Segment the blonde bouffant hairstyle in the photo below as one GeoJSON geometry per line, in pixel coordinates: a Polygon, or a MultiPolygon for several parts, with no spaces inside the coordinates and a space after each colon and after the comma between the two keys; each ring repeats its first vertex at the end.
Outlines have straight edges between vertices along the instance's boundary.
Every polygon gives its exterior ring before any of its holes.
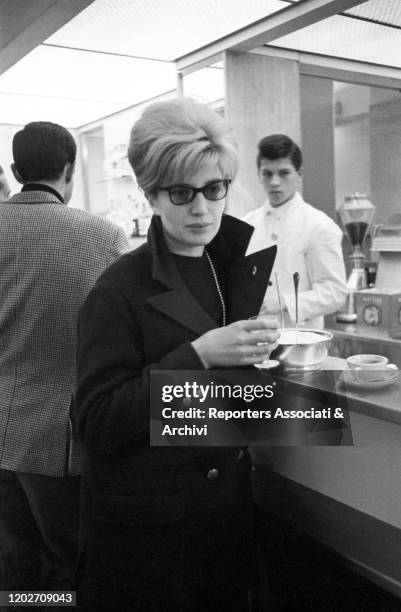
{"type": "Polygon", "coordinates": [[[148,198],[159,187],[182,183],[184,178],[204,167],[215,165],[220,169],[224,178],[233,180],[237,172],[238,162],[236,141],[229,125],[218,113],[205,104],[192,99],[183,97],[149,105],[131,130],[128,152],[128,158],[136,177],[137,182],[148,198]]]}

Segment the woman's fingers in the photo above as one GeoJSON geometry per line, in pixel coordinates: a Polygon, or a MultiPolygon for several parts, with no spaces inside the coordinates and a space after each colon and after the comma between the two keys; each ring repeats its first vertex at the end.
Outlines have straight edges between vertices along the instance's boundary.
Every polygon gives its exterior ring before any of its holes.
{"type": "Polygon", "coordinates": [[[248,342],[251,344],[272,344],[277,342],[280,336],[280,333],[276,331],[271,331],[261,330],[263,331],[252,332],[248,337],[248,342]]]}
{"type": "Polygon", "coordinates": [[[277,347],[277,341],[280,335],[276,328],[267,328],[257,320],[246,320],[234,323],[226,327],[221,327],[207,332],[194,341],[192,345],[206,368],[218,366],[239,365],[250,365],[262,361],[269,356],[270,352],[277,347]]]}
{"type": "Polygon", "coordinates": [[[258,318],[250,319],[238,322],[244,329],[250,332],[263,331],[267,329],[275,330],[279,328],[279,324],[278,319],[265,317],[256,317],[258,318]]]}

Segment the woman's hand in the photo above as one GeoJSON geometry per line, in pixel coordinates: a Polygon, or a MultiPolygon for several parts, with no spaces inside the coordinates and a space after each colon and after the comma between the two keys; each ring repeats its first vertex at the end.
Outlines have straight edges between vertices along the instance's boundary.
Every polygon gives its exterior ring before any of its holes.
{"type": "Polygon", "coordinates": [[[247,366],[259,363],[268,358],[270,354],[277,346],[277,341],[280,335],[278,331],[278,321],[271,320],[260,317],[256,319],[238,321],[227,326],[214,329],[204,334],[191,343],[200,358],[206,369],[220,366],[224,367],[231,366],[247,366]]]}

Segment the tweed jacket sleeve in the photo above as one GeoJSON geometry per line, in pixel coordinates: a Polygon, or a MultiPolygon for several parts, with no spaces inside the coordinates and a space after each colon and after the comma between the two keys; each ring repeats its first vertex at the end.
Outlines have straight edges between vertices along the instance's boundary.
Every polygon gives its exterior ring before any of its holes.
{"type": "Polygon", "coordinates": [[[78,385],[75,407],[75,416],[80,436],[87,452],[99,452],[110,453],[132,442],[149,439],[149,371],[156,369],[172,370],[181,369],[204,369],[196,353],[189,342],[182,344],[161,358],[159,362],[144,366],[143,345],[143,333],[135,318],[132,307],[124,295],[108,281],[99,281],[89,295],[80,313],[79,323],[78,385]]]}
{"type": "Polygon", "coordinates": [[[108,265],[112,263],[115,260],[121,255],[129,250],[129,243],[127,238],[124,232],[121,227],[117,227],[115,237],[111,247],[108,259],[108,265]]]}

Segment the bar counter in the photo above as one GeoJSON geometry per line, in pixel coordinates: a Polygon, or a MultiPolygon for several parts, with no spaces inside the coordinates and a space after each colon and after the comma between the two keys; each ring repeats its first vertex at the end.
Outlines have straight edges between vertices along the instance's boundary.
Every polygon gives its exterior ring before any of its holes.
{"type": "MultiPolygon", "coordinates": [[[[254,463],[253,482],[255,498],[259,511],[267,517],[274,517],[333,551],[345,565],[397,597],[401,597],[401,566],[399,562],[401,541],[401,380],[384,388],[368,390],[361,387],[347,386],[341,380],[346,363],[344,359],[328,357],[324,365],[326,369],[339,372],[336,393],[347,400],[354,446],[269,447],[259,443],[251,448],[254,463]]],[[[299,385],[319,385],[319,378],[308,373],[299,377],[299,385]]]]}
{"type": "Polygon", "coordinates": [[[336,322],[335,315],[325,316],[325,329],[334,335],[330,353],[331,355],[345,358],[352,354],[369,353],[384,355],[401,369],[401,339],[392,338],[387,330],[374,327],[367,327],[357,323],[344,323],[336,322]]]}

